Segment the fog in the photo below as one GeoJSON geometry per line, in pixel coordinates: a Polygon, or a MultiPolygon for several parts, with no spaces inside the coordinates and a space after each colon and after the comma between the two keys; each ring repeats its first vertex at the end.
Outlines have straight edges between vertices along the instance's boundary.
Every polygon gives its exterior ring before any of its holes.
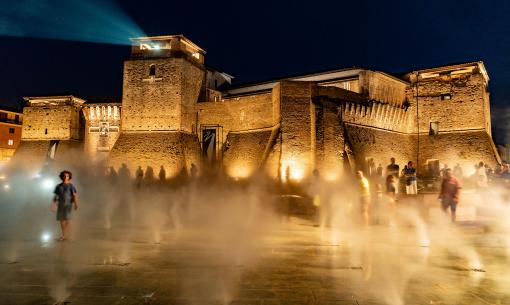
{"type": "MultiPolygon", "coordinates": [[[[137,182],[131,177],[112,175],[105,164],[91,165],[74,155],[71,159],[55,163],[38,177],[14,164],[9,167],[1,194],[0,233],[0,265],[15,265],[28,270],[38,270],[47,280],[47,293],[56,302],[64,302],[83,287],[77,284],[93,274],[98,266],[140,270],[141,278],[150,273],[152,280],[161,280],[164,291],[140,289],[131,293],[143,299],[169,293],[178,298],[184,298],[193,304],[204,304],[204,300],[215,300],[222,304],[230,304],[246,287],[246,277],[269,261],[274,265],[327,279],[325,284],[347,294],[358,304],[374,299],[381,303],[395,305],[404,304],[414,295],[423,294],[430,283],[434,283],[443,303],[458,303],[483,283],[489,274],[492,287],[503,294],[510,283],[509,268],[504,264],[510,257],[510,210],[507,184],[495,184],[484,190],[464,190],[459,209],[464,205],[477,210],[477,223],[462,221],[452,224],[449,216],[441,211],[437,202],[426,206],[421,197],[409,198],[401,196],[397,202],[390,201],[386,194],[373,191],[369,226],[364,225],[361,217],[356,180],[350,177],[332,183],[320,180],[296,182],[282,185],[260,175],[241,181],[231,179],[221,173],[191,177],[162,182],[151,178],[137,182]],[[73,212],[70,241],[58,242],[60,231],[50,206],[59,171],[65,169],[71,170],[79,198],[79,209],[73,212]],[[449,283],[463,280],[461,289],[450,289],[449,283]],[[321,198],[314,208],[314,196],[321,198]],[[292,267],[288,262],[299,262],[292,267]]],[[[2,286],[17,275],[14,271],[0,274],[2,286]]],[[[112,285],[122,285],[123,277],[112,278],[112,285]]],[[[291,275],[287,285],[292,289],[294,283],[291,275]]],[[[370,188],[376,189],[373,180],[370,188]]]]}

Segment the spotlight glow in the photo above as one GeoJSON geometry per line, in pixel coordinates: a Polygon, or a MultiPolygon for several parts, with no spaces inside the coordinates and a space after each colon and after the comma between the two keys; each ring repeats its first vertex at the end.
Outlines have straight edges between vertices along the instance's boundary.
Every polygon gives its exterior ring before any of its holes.
{"type": "Polygon", "coordinates": [[[42,188],[48,190],[52,188],[55,184],[55,183],[52,179],[48,178],[44,179],[41,183],[42,188]]]}
{"type": "Polygon", "coordinates": [[[41,236],[41,240],[43,243],[47,243],[51,238],[51,234],[47,232],[43,232],[41,236]]]}

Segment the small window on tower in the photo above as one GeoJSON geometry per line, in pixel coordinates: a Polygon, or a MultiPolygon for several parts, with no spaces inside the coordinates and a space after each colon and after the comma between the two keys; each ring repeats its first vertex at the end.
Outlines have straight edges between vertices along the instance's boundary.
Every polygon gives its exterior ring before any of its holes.
{"type": "Polygon", "coordinates": [[[151,65],[150,67],[149,76],[155,76],[156,72],[156,68],[155,65],[151,65]]]}
{"type": "Polygon", "coordinates": [[[447,93],[449,94],[441,94],[441,100],[451,100],[451,96],[452,98],[451,94],[447,93]]]}
{"type": "Polygon", "coordinates": [[[48,129],[46,127],[45,131],[45,135],[49,134],[48,133],[48,129]]]}
{"type": "Polygon", "coordinates": [[[9,128],[9,133],[13,134],[15,131],[15,129],[13,128],[9,128]]]}
{"type": "Polygon", "coordinates": [[[11,139],[8,140],[8,145],[11,146],[14,144],[13,140],[11,139]]]}

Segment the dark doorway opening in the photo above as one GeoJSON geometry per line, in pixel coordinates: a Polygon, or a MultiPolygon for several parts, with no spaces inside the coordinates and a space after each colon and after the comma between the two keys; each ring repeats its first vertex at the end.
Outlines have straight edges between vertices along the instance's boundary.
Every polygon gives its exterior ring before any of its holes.
{"type": "Polygon", "coordinates": [[[216,142],[217,144],[217,136],[216,129],[203,129],[202,132],[202,156],[204,161],[208,164],[212,164],[216,163],[217,159],[216,153],[217,149],[216,142]]]}

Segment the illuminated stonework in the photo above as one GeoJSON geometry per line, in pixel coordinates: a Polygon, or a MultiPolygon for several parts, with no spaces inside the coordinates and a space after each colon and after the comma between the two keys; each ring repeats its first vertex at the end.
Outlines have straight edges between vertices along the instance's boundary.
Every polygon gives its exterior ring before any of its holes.
{"type": "Polygon", "coordinates": [[[487,87],[489,79],[482,61],[415,71],[397,77],[383,72],[357,68],[351,68],[279,79],[243,86],[232,86],[232,76],[205,65],[205,51],[182,35],[134,38],[131,57],[124,63],[123,94],[121,103],[101,103],[79,100],[73,104],[37,105],[37,98],[29,98],[30,104],[25,109],[23,141],[75,140],[84,142],[84,149],[91,157],[101,154],[116,168],[125,163],[133,174],[138,166],[155,170],[163,166],[170,177],[189,170],[192,163],[200,168],[211,166],[224,169],[229,176],[238,179],[247,178],[259,172],[285,180],[304,181],[317,169],[326,180],[335,180],[347,170],[358,168],[370,173],[380,164],[384,167],[393,156],[401,166],[411,160],[418,163],[419,173],[423,174],[434,164],[462,165],[467,172],[478,160],[493,164],[499,161],[491,136],[489,93],[487,87]],[[74,109],[82,110],[83,122],[73,113],[74,109]]]}
{"type": "Polygon", "coordinates": [[[102,103],[87,102],[82,109],[86,121],[85,130],[85,146],[84,148],[88,155],[93,158],[102,152],[106,153],[110,151],[118,138],[121,130],[121,104],[112,102],[102,103]]]}

